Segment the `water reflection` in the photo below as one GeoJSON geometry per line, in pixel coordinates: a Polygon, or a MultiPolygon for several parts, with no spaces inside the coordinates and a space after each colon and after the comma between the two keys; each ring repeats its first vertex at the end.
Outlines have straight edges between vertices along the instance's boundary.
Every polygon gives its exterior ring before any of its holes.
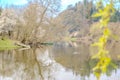
{"type": "MultiPolygon", "coordinates": [[[[41,49],[33,49],[21,51],[17,50],[0,52],[0,80],[96,80],[95,76],[92,73],[92,69],[95,64],[96,64],[96,60],[91,60],[90,58],[91,54],[90,56],[89,46],[82,44],[81,44],[77,47],[76,48],[71,46],[68,44],[61,45],[59,44],[55,44],[55,45],[49,48],[41,49]]],[[[115,69],[110,66],[109,67],[109,71],[105,74],[101,76],[101,80],[120,80],[119,73],[120,75],[120,69],[115,69]]],[[[120,61],[116,59],[114,59],[113,62],[115,62],[118,66],[120,63],[120,61]]]]}
{"type": "Polygon", "coordinates": [[[38,63],[37,63],[36,59],[36,55],[35,55],[33,50],[27,50],[25,51],[9,51],[1,52],[0,57],[1,61],[0,65],[1,63],[0,74],[2,79],[0,80],[4,80],[4,76],[5,78],[7,77],[11,80],[35,80],[33,79],[37,80],[41,80],[37,78],[41,77],[39,74],[41,73],[39,69],[38,63]]]}

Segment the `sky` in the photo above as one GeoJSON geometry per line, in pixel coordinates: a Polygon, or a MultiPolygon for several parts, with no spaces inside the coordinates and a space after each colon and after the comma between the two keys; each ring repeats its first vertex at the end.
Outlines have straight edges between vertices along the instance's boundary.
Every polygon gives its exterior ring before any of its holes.
{"type": "Polygon", "coordinates": [[[82,0],[60,0],[62,1],[61,5],[62,4],[61,10],[65,10],[63,9],[67,8],[68,5],[72,4],[73,5],[78,2],[82,0]]]}
{"type": "Polygon", "coordinates": [[[22,5],[27,3],[27,0],[0,0],[2,4],[9,4],[7,5],[11,4],[18,5],[22,5]]]}
{"type": "MultiPolygon", "coordinates": [[[[11,4],[18,5],[22,5],[27,3],[27,0],[0,0],[2,3],[3,4],[9,4],[7,5],[11,4]]],[[[73,5],[77,2],[81,0],[60,0],[62,1],[61,6],[62,4],[61,9],[62,10],[64,10],[68,5],[73,4],[73,5]]]]}
{"type": "MultiPolygon", "coordinates": [[[[16,5],[23,5],[27,3],[27,0],[0,0],[0,2],[3,2],[0,4],[6,4],[7,5],[11,4],[16,5]]],[[[76,5],[74,4],[80,1],[83,1],[81,0],[60,0],[62,1],[61,4],[61,11],[62,11],[67,8],[67,6],[71,4],[74,5],[76,5]]],[[[120,3],[117,3],[116,8],[120,6],[120,3]]]]}

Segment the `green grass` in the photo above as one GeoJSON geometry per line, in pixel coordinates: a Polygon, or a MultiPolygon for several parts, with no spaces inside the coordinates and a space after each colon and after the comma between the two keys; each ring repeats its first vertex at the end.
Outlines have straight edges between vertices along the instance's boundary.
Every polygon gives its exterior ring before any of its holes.
{"type": "Polygon", "coordinates": [[[0,50],[9,50],[17,48],[19,46],[14,45],[14,41],[13,41],[9,39],[2,39],[4,40],[0,39],[0,50]]]}

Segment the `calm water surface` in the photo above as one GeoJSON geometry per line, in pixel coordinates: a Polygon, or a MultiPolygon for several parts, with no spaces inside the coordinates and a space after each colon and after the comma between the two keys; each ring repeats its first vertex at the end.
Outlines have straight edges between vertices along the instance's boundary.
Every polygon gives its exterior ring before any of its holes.
{"type": "MultiPolygon", "coordinates": [[[[95,60],[91,60],[90,58],[92,54],[89,46],[83,44],[77,45],[79,46],[74,47],[71,45],[66,43],[62,44],[58,43],[53,46],[47,47],[48,48],[35,49],[31,49],[22,51],[18,50],[10,51],[1,51],[0,54],[0,80],[96,80],[96,77],[93,75],[92,70],[93,66],[97,63],[96,62],[95,60]]],[[[114,63],[118,65],[118,68],[116,69],[112,68],[114,67],[109,66],[108,71],[105,73],[107,74],[102,74],[101,79],[102,80],[120,80],[120,59],[117,58],[118,55],[120,51],[116,51],[116,49],[112,49],[114,50],[111,50],[111,55],[112,58],[114,63]],[[113,55],[112,53],[113,51],[114,53],[113,55]]]]}

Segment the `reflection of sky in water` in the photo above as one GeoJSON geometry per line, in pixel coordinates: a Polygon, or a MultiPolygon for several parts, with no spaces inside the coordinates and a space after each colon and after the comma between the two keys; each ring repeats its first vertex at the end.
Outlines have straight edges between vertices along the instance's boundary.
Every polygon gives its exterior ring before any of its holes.
{"type": "MultiPolygon", "coordinates": [[[[88,77],[84,77],[83,75],[83,77],[79,75],[75,75],[72,70],[68,69],[67,69],[60,64],[58,63],[51,57],[50,57],[49,53],[50,55],[51,53],[50,54],[48,50],[43,54],[42,53],[42,57],[40,54],[39,57],[41,56],[41,61],[43,58],[44,61],[42,62],[47,62],[47,64],[50,63],[52,64],[50,67],[52,74],[51,72],[52,75],[50,76],[54,77],[54,80],[96,80],[95,76],[92,74],[88,77]]],[[[101,78],[101,80],[119,80],[120,79],[119,74],[120,74],[120,70],[119,69],[115,72],[114,70],[110,77],[106,76],[107,75],[102,75],[101,78]]]]}
{"type": "MultiPolygon", "coordinates": [[[[67,69],[69,68],[65,67],[61,64],[55,61],[53,55],[55,54],[52,54],[49,50],[48,48],[45,52],[41,52],[38,48],[38,50],[36,50],[36,55],[38,56],[36,56],[38,61],[42,63],[43,68],[41,68],[42,70],[42,74],[44,78],[44,80],[96,80],[95,76],[92,74],[91,73],[89,77],[88,77],[77,75],[74,73],[72,69],[67,69]]],[[[21,80],[27,80],[23,78],[25,77],[20,78],[21,76],[21,75],[25,74],[26,76],[26,74],[23,69],[24,69],[25,65],[21,64],[19,64],[19,68],[18,66],[17,70],[14,70],[15,73],[14,74],[13,73],[11,77],[7,77],[4,75],[5,76],[0,76],[0,80],[16,80],[14,79],[21,80]]],[[[117,71],[112,71],[111,75],[112,73],[112,75],[108,77],[109,76],[103,75],[101,76],[101,80],[120,80],[120,75],[119,77],[120,73],[120,69],[115,70],[117,71]]],[[[38,78],[34,79],[37,80],[41,80],[38,75],[38,78]]],[[[36,68],[31,68],[34,69],[36,68]]]]}
{"type": "Polygon", "coordinates": [[[113,71],[112,75],[108,77],[109,76],[103,75],[101,76],[101,80],[120,80],[120,69],[115,70],[117,71],[113,71]]]}
{"type": "MultiPolygon", "coordinates": [[[[54,80],[96,80],[96,79],[92,73],[90,76],[91,77],[84,77],[86,78],[79,76],[77,76],[73,75],[72,71],[67,71],[63,68],[65,67],[62,67],[62,66],[58,64],[59,66],[59,70],[58,70],[54,72],[53,73],[54,78],[55,76],[54,80]]],[[[102,75],[101,78],[101,80],[120,80],[120,75],[119,77],[120,73],[120,69],[118,69],[117,72],[112,74],[112,76],[108,77],[106,75],[102,75]]],[[[0,80],[15,80],[11,78],[13,77],[6,77],[0,76],[0,80]]],[[[45,80],[47,80],[46,78],[45,80]]]]}
{"type": "MultiPolygon", "coordinates": [[[[54,79],[55,80],[84,80],[81,78],[85,78],[80,76],[81,75],[75,75],[72,70],[67,69],[60,64],[58,63],[56,63],[56,61],[50,57],[49,52],[48,54],[49,51],[48,50],[43,54],[41,56],[41,54],[36,57],[39,57],[40,61],[45,62],[46,65],[46,62],[48,66],[48,64],[52,64],[50,67],[52,73],[48,74],[48,75],[52,74],[51,75],[54,79]]],[[[85,80],[95,80],[96,79],[92,74],[88,79],[86,76],[85,80]]],[[[48,72],[49,73],[46,69],[45,76],[48,72]]],[[[47,78],[44,80],[49,80],[47,78]]]]}

